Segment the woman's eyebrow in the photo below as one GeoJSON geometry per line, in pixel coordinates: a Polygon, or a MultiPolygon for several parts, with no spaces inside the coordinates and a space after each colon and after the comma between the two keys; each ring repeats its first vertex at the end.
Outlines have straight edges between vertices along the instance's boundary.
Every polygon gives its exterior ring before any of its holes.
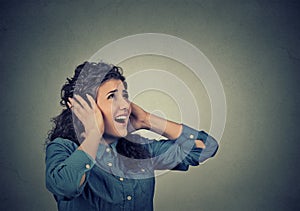
{"type": "Polygon", "coordinates": [[[111,91],[109,91],[106,95],[106,96],[112,93],[114,93],[118,91],[119,90],[115,89],[111,91]]]}

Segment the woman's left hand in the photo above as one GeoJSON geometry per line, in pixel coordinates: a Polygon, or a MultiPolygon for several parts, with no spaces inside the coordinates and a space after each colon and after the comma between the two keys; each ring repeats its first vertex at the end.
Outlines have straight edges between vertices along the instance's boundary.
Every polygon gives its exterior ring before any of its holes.
{"type": "Polygon", "coordinates": [[[149,113],[144,110],[139,106],[134,103],[131,102],[131,113],[129,119],[130,120],[128,124],[128,131],[129,133],[135,131],[135,130],[144,129],[149,129],[148,121],[149,115],[149,113]]]}

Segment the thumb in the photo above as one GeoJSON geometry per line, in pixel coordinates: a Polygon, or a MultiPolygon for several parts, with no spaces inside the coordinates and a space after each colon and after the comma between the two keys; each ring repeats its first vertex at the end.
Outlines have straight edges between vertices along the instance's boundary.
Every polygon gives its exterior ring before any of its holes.
{"type": "Polygon", "coordinates": [[[135,127],[133,126],[130,119],[129,118],[128,126],[127,124],[127,129],[128,133],[132,133],[132,132],[136,131],[135,127]]]}

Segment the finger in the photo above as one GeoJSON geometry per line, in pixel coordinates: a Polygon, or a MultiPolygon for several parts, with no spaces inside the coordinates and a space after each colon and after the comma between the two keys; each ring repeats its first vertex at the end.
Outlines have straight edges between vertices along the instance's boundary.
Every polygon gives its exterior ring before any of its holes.
{"type": "Polygon", "coordinates": [[[68,107],[69,107],[71,110],[73,106],[72,105],[70,102],[67,102],[68,107]]]}
{"type": "Polygon", "coordinates": [[[84,126],[86,123],[86,116],[80,112],[76,109],[72,109],[73,113],[80,121],[84,126]]]}
{"type": "Polygon", "coordinates": [[[90,107],[86,101],[79,95],[74,95],[74,96],[82,106],[84,109],[90,109],[90,107]]]}
{"type": "Polygon", "coordinates": [[[91,105],[91,106],[94,110],[98,108],[98,107],[95,101],[92,97],[93,96],[91,96],[88,94],[86,94],[87,97],[91,105]]]}
{"type": "Polygon", "coordinates": [[[85,118],[91,110],[91,108],[90,107],[82,97],[78,95],[74,95],[75,99],[71,99],[74,101],[72,101],[73,109],[74,113],[76,110],[76,116],[79,117],[79,116],[81,117],[81,121],[83,121],[83,118],[85,118]]]}
{"type": "Polygon", "coordinates": [[[68,97],[70,98],[68,98],[70,102],[72,107],[78,109],[78,108],[82,108],[81,104],[75,99],[68,97]]]}
{"type": "Polygon", "coordinates": [[[87,133],[83,132],[79,135],[83,138],[86,138],[86,134],[87,133]]]}
{"type": "Polygon", "coordinates": [[[83,121],[83,118],[84,114],[82,114],[83,109],[79,103],[75,100],[71,98],[68,98],[70,102],[71,103],[67,102],[70,107],[70,108],[72,111],[80,121],[83,121]]]}
{"type": "Polygon", "coordinates": [[[131,121],[129,121],[127,127],[128,133],[131,133],[135,131],[136,130],[132,124],[131,121]]]}
{"type": "Polygon", "coordinates": [[[138,107],[137,104],[133,103],[135,102],[130,102],[130,106],[134,108],[138,107]]]}
{"type": "Polygon", "coordinates": [[[86,94],[87,97],[90,102],[95,115],[94,117],[96,118],[95,120],[97,121],[98,118],[101,118],[102,120],[102,113],[100,109],[93,98],[90,95],[86,94]]]}

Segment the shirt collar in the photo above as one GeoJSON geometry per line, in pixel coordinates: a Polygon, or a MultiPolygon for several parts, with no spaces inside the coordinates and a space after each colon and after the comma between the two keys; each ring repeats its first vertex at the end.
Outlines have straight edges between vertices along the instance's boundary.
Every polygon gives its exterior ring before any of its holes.
{"type": "Polygon", "coordinates": [[[117,155],[117,151],[116,147],[118,142],[118,140],[115,141],[108,145],[112,148],[112,152],[113,151],[115,155],[117,155]]]}

